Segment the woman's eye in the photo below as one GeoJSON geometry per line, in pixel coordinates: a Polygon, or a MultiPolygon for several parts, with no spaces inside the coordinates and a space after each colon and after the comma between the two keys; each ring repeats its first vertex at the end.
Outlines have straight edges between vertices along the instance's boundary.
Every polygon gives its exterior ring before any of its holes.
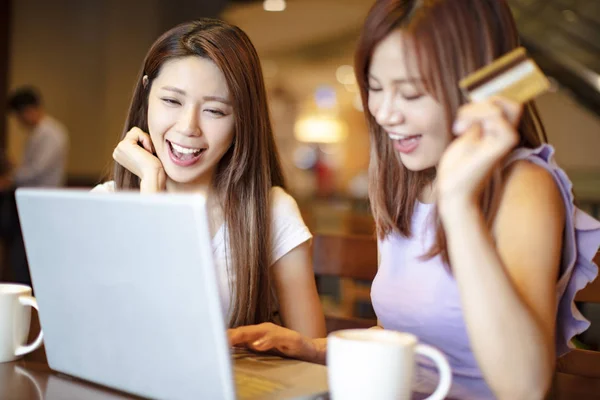
{"type": "Polygon", "coordinates": [[[225,113],[219,110],[215,109],[208,109],[204,111],[206,111],[212,114],[219,116],[224,116],[225,114],[225,113]]]}
{"type": "Polygon", "coordinates": [[[181,104],[178,100],[171,98],[162,98],[161,100],[167,104],[170,105],[181,105],[181,104]]]}

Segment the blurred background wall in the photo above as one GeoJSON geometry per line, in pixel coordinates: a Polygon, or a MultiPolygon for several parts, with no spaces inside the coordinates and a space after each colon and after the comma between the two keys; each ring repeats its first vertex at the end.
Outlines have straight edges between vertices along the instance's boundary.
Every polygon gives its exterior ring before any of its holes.
{"type": "MultiPolygon", "coordinates": [[[[372,1],[356,0],[288,0],[284,12],[266,12],[263,0],[229,1],[166,0],[128,1],[106,0],[1,0],[0,55],[7,55],[0,62],[0,91],[4,97],[8,90],[24,84],[32,84],[39,87],[45,99],[48,111],[66,124],[72,137],[68,170],[71,183],[88,186],[99,181],[111,165],[111,154],[121,132],[135,79],[149,45],[163,32],[178,23],[203,16],[217,16],[238,25],[249,34],[260,54],[269,92],[275,131],[293,193],[300,199],[339,199],[343,209],[353,208],[346,200],[365,200],[365,176],[368,163],[368,138],[351,69],[354,45],[363,19],[372,1]]],[[[595,19],[600,8],[588,5],[595,2],[557,0],[542,2],[535,0],[514,0],[513,5],[526,45],[557,83],[557,90],[538,99],[551,143],[556,146],[558,161],[568,170],[586,201],[600,202],[600,111],[598,97],[600,90],[600,52],[591,52],[600,41],[600,26],[595,19]],[[578,68],[560,63],[565,59],[574,60],[581,60],[577,66],[598,80],[577,79],[578,68]],[[583,49],[569,55],[559,46],[566,41],[583,49]],[[545,29],[551,30],[553,40],[540,40],[549,37],[545,29]],[[554,49],[545,43],[556,43],[554,49]]],[[[5,137],[7,155],[14,160],[19,161],[25,139],[12,119],[7,119],[5,137]]]]}

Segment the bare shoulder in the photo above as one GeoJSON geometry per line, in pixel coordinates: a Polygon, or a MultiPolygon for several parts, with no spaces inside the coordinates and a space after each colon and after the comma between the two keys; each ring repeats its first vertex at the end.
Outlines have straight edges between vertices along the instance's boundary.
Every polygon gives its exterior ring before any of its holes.
{"type": "Polygon", "coordinates": [[[494,230],[495,236],[506,234],[507,230],[512,233],[516,230],[521,230],[530,233],[537,233],[541,234],[562,231],[565,215],[565,207],[563,198],[556,180],[547,169],[527,160],[521,160],[515,162],[508,167],[504,174],[504,183],[500,197],[500,201],[494,224],[494,230]]]}
{"type": "Polygon", "coordinates": [[[547,207],[551,209],[564,209],[563,199],[557,183],[555,179],[547,169],[532,162],[525,160],[519,160],[510,165],[506,170],[504,176],[504,184],[501,199],[501,205],[516,206],[521,207],[529,205],[543,209],[547,207]]]}

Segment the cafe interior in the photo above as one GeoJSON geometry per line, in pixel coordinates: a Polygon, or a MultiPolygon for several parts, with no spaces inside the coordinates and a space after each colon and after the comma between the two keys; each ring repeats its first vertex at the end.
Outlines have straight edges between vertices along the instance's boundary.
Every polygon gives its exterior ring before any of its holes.
{"type": "MultiPolygon", "coordinates": [[[[23,85],[34,85],[43,96],[45,109],[68,128],[69,147],[65,186],[70,189],[90,189],[110,178],[113,151],[119,140],[135,80],[147,49],[161,33],[180,23],[202,17],[215,17],[240,27],[248,34],[258,53],[266,86],[271,120],[289,194],[297,201],[303,219],[313,236],[311,249],[313,268],[328,333],[343,329],[372,327],[378,323],[371,301],[370,288],[377,271],[378,259],[375,226],[369,202],[369,134],[354,69],[354,48],[372,0],[129,0],[0,0],[0,145],[5,159],[18,166],[27,145],[27,135],[8,110],[7,103],[10,92],[23,85]]],[[[572,182],[577,207],[599,220],[600,214],[600,0],[507,0],[517,23],[523,46],[549,79],[552,88],[536,99],[550,144],[556,149],[556,159],[572,182]]],[[[600,399],[600,277],[574,297],[579,311],[592,323],[589,329],[575,338],[576,348],[556,362],[550,398],[565,399],[600,399]]],[[[0,399],[30,399],[43,398],[80,399],[129,398],[127,394],[52,372],[43,346],[16,363],[0,363],[0,399]],[[63,386],[50,397],[50,388],[62,379],[63,386]]],[[[16,281],[5,246],[1,247],[0,282],[16,281]]],[[[40,329],[36,311],[32,315],[29,337],[33,341],[40,329]]]]}

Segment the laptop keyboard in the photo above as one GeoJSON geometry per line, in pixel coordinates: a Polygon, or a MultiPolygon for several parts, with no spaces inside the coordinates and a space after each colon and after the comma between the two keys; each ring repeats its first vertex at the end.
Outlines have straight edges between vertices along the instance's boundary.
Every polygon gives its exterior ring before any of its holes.
{"type": "Polygon", "coordinates": [[[264,377],[258,376],[244,372],[236,371],[235,373],[235,377],[237,392],[237,397],[241,399],[249,399],[260,398],[277,392],[286,388],[286,386],[281,383],[270,380],[264,377]]]}

